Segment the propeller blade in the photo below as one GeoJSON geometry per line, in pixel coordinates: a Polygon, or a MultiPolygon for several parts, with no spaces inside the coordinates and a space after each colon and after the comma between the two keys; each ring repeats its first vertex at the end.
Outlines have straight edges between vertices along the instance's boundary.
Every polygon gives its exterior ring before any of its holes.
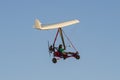
{"type": "Polygon", "coordinates": [[[50,57],[51,55],[50,50],[49,50],[50,45],[49,44],[49,40],[48,42],[48,48],[49,52],[48,50],[49,54],[50,57]]]}

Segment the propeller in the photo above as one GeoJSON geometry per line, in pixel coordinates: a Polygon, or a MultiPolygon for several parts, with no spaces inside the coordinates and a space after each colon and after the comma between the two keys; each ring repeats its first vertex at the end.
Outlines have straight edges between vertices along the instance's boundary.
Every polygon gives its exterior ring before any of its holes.
{"type": "Polygon", "coordinates": [[[51,56],[51,54],[53,51],[53,46],[49,44],[49,40],[48,42],[48,46],[49,52],[49,56],[51,56]]]}
{"type": "Polygon", "coordinates": [[[49,51],[47,52],[49,52],[49,56],[51,56],[50,49],[49,50],[50,45],[49,44],[49,40],[48,42],[48,47],[49,51]]]}

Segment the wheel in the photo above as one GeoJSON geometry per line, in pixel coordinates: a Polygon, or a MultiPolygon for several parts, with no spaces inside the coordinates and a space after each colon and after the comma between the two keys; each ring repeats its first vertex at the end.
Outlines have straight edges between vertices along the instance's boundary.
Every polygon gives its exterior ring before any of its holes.
{"type": "Polygon", "coordinates": [[[80,55],[76,55],[75,57],[76,59],[80,59],[80,55]]]}
{"type": "Polygon", "coordinates": [[[53,63],[57,63],[57,59],[55,58],[53,58],[52,61],[53,63]]]}

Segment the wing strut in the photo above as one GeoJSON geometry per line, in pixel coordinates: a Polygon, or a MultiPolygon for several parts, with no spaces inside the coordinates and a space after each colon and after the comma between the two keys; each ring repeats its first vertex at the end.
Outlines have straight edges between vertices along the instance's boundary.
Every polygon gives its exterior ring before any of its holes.
{"type": "Polygon", "coordinates": [[[60,29],[59,27],[54,40],[53,46],[55,46],[55,43],[57,39],[58,35],[59,32],[61,38],[64,49],[66,50],[66,48],[63,35],[61,27],[60,29]]]}
{"type": "Polygon", "coordinates": [[[65,51],[66,49],[66,48],[63,35],[62,30],[63,29],[59,28],[59,31],[61,38],[63,45],[65,51]]]}
{"type": "Polygon", "coordinates": [[[71,41],[68,37],[62,29],[62,31],[63,33],[67,39],[70,43],[74,50],[77,51],[77,50],[74,45],[73,45],[71,41]]]}
{"type": "Polygon", "coordinates": [[[53,48],[55,46],[55,42],[56,42],[59,31],[59,28],[58,30],[55,37],[53,45],[53,48]]]}

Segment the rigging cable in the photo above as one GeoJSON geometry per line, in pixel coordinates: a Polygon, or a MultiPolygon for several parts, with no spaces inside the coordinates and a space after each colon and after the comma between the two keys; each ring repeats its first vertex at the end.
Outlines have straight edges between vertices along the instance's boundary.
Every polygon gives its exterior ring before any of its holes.
{"type": "Polygon", "coordinates": [[[62,29],[63,33],[70,43],[72,47],[73,47],[76,52],[77,50],[72,43],[68,37],[62,29]]]}

